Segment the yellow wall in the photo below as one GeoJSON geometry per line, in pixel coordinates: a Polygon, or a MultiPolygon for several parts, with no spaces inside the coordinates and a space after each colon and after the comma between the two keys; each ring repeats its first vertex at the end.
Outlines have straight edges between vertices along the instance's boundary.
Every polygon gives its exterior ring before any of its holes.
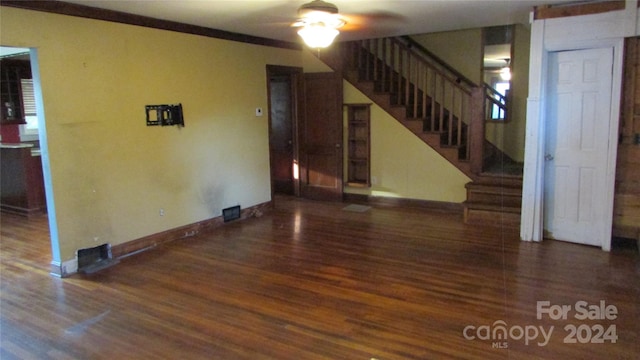
{"type": "Polygon", "coordinates": [[[265,65],[270,64],[302,66],[301,52],[233,42],[173,32],[73,17],[2,7],[0,17],[1,45],[38,48],[50,163],[59,233],[60,261],[73,260],[77,249],[108,243],[114,245],[220,215],[223,208],[238,204],[246,208],[270,200],[268,136],[268,116],[255,117],[255,107],[268,108],[265,65]],[[145,121],[145,104],[182,103],[186,127],[147,127],[145,121]],[[164,217],[158,213],[164,208],[164,217]]]}
{"type": "MultiPolygon", "coordinates": [[[[371,176],[376,179],[376,183],[372,184],[371,188],[345,187],[345,193],[435,201],[459,203],[466,199],[466,191],[464,185],[471,180],[377,105],[373,104],[371,108],[371,176]]],[[[343,81],[343,103],[373,103],[370,99],[346,81],[343,81]]],[[[309,51],[304,51],[303,60],[305,72],[323,72],[332,70],[309,51]]],[[[347,165],[348,143],[345,136],[344,148],[345,152],[344,164],[347,165]]],[[[346,112],[345,110],[343,134],[348,134],[346,112]]],[[[346,185],[348,171],[345,167],[344,173],[346,185]]]]}
{"type": "MultiPolygon", "coordinates": [[[[328,67],[308,51],[285,50],[122,24],[2,7],[0,14],[1,46],[37,47],[39,59],[51,171],[61,253],[53,257],[62,262],[75,258],[76,250],[108,242],[114,245],[220,215],[221,209],[238,204],[246,208],[270,200],[268,136],[268,116],[255,117],[255,107],[268,108],[265,65],[270,64],[304,67],[305,72],[329,71],[328,67]],[[144,105],[179,102],[183,105],[186,127],[146,127],[144,105]]],[[[377,106],[372,106],[372,175],[378,181],[369,189],[347,189],[346,192],[460,203],[465,199],[464,185],[469,179],[377,106]]],[[[345,102],[370,102],[362,94],[345,83],[345,102]]]]}
{"type": "MultiPolygon", "coordinates": [[[[436,201],[460,203],[466,199],[466,193],[464,185],[471,180],[413,134],[376,104],[371,106],[371,176],[376,179],[376,183],[370,188],[345,187],[346,193],[436,201]]],[[[346,81],[343,81],[344,103],[373,103],[370,99],[346,81]]],[[[323,72],[332,70],[309,51],[305,51],[303,57],[305,72],[323,72]]],[[[345,136],[344,148],[345,152],[344,164],[347,165],[348,143],[345,136]]],[[[346,113],[345,111],[343,133],[348,134],[346,113]]],[[[345,167],[345,185],[348,172],[345,167]]]]}
{"type": "Polygon", "coordinates": [[[486,125],[486,138],[514,160],[524,162],[524,150],[526,123],[526,103],[528,95],[529,62],[530,34],[529,30],[521,24],[515,25],[514,40],[513,59],[511,64],[512,70],[511,91],[510,89],[511,103],[511,117],[509,122],[497,124],[488,122],[486,125]]]}
{"type": "Polygon", "coordinates": [[[312,51],[305,47],[302,53],[302,64],[305,73],[330,72],[334,71],[325,63],[320,60],[312,51]]]}
{"type": "MultiPolygon", "coordinates": [[[[528,78],[530,31],[524,26],[517,23],[514,38],[514,57],[512,65],[512,86],[511,93],[512,97],[511,120],[508,124],[486,124],[486,138],[513,159],[517,161],[524,161],[524,138],[526,114],[526,101],[528,89],[528,78]]],[[[483,80],[482,67],[482,28],[415,35],[410,36],[416,41],[471,80],[479,84],[483,80]]]]}
{"type": "Polygon", "coordinates": [[[420,44],[426,49],[450,65],[473,82],[478,83],[482,82],[482,28],[473,29],[413,35],[410,37],[420,44]]]}
{"type": "Polygon", "coordinates": [[[508,124],[509,140],[506,141],[506,150],[511,156],[515,160],[524,162],[525,133],[526,127],[526,111],[529,83],[530,36],[530,30],[518,23],[515,30],[514,45],[514,56],[512,80],[513,90],[512,110],[514,115],[512,122],[508,124]]]}
{"type": "MultiPolygon", "coordinates": [[[[373,103],[371,107],[371,176],[376,182],[369,188],[346,187],[345,192],[357,194],[459,203],[466,199],[465,185],[470,179],[381,108],[373,103]]],[[[344,80],[344,103],[371,103],[371,100],[350,84],[344,80]]],[[[348,133],[345,112],[345,123],[344,134],[348,133]]],[[[349,145],[345,142],[345,148],[349,145]]]]}

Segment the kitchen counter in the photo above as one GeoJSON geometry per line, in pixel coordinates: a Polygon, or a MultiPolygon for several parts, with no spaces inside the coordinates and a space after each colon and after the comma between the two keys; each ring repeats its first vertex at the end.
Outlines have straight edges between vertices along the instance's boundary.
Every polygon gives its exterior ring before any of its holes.
{"type": "Polygon", "coordinates": [[[30,143],[0,143],[0,149],[15,149],[30,148],[31,150],[31,155],[34,156],[40,156],[41,154],[41,149],[39,148],[34,146],[34,144],[30,143]]]}
{"type": "Polygon", "coordinates": [[[46,211],[46,202],[45,197],[42,165],[40,153],[40,149],[35,147],[30,143],[0,143],[0,182],[2,185],[0,188],[0,208],[2,211],[14,213],[26,216],[42,213],[46,211]]]}
{"type": "Polygon", "coordinates": [[[30,148],[34,147],[34,145],[30,143],[0,143],[0,148],[13,149],[26,148],[30,148]]]}

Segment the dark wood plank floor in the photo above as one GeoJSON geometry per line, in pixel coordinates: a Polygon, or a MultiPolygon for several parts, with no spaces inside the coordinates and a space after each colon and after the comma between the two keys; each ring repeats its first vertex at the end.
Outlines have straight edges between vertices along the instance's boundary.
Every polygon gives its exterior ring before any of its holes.
{"type": "Polygon", "coordinates": [[[77,275],[63,280],[48,275],[50,257],[46,217],[25,220],[2,214],[0,306],[0,359],[355,359],[595,359],[637,359],[640,352],[640,260],[635,246],[617,247],[610,253],[584,246],[553,241],[538,244],[519,242],[517,232],[463,225],[460,214],[380,207],[361,213],[341,210],[345,205],[277,198],[275,210],[261,217],[227,224],[214,232],[160,246],[152,250],[125,258],[116,266],[90,276],[77,275]],[[615,305],[616,319],[576,320],[575,303],[615,305]],[[615,325],[617,342],[564,344],[570,325],[580,329],[579,340],[593,340],[599,324],[608,329],[615,325]],[[538,300],[572,307],[566,320],[536,319],[538,300]],[[547,344],[541,334],[533,340],[534,327],[548,332],[554,326],[547,344]],[[493,330],[503,324],[509,338],[500,340],[493,330]],[[528,332],[532,339],[528,342],[519,329],[528,332]]]}

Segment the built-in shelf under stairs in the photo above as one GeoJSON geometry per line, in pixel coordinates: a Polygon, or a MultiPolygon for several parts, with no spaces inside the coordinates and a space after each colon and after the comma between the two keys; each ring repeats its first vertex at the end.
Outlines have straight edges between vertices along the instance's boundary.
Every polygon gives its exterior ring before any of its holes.
{"type": "MultiPolygon", "coordinates": [[[[485,93],[483,88],[467,81],[447,65],[442,65],[418,52],[415,45],[398,38],[389,38],[343,43],[338,52],[322,55],[322,60],[335,70],[341,72],[346,80],[353,85],[456,167],[473,180],[466,185],[467,199],[464,203],[464,223],[513,227],[519,227],[522,180],[521,176],[510,174],[506,175],[488,167],[489,174],[482,171],[483,165],[474,168],[472,164],[485,162],[490,157],[508,158],[496,148],[489,146],[484,136],[484,125],[472,135],[471,124],[485,121],[485,93]]],[[[503,171],[506,166],[499,166],[503,171]]]]}

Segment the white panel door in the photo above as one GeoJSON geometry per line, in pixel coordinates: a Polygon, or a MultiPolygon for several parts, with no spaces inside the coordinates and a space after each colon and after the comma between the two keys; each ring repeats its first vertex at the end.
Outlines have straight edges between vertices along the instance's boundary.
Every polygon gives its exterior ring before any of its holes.
{"type": "Polygon", "coordinates": [[[601,246],[606,233],[604,208],[608,143],[609,139],[609,116],[611,109],[611,99],[613,48],[557,52],[549,55],[548,102],[546,121],[545,185],[544,202],[544,224],[545,236],[550,238],[590,245],[601,246]]]}

